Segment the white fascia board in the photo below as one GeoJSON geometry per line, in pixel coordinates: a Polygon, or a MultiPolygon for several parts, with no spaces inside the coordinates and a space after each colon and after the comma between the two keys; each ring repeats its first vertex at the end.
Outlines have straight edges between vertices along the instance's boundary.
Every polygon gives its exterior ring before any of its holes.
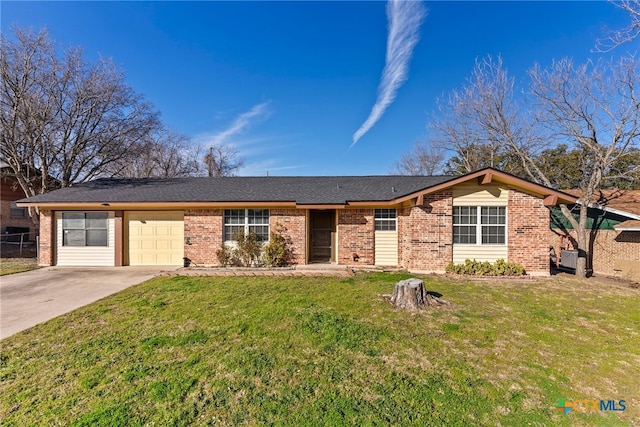
{"type": "MultiPolygon", "coordinates": [[[[640,215],[631,213],[626,211],[616,209],[600,205],[595,203],[590,203],[588,207],[597,209],[612,213],[617,215],[624,216],[628,218],[633,219],[640,220],[640,215]]],[[[577,204],[583,204],[579,201],[577,201],[577,204]]]]}

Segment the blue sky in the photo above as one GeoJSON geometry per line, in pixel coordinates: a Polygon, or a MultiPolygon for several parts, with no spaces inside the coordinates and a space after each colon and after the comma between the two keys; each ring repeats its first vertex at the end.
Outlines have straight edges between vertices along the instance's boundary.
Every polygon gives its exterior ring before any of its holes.
{"type": "MultiPolygon", "coordinates": [[[[479,57],[500,54],[513,77],[524,80],[526,69],[537,62],[543,65],[567,55],[581,62],[590,57],[603,56],[591,52],[605,25],[614,28],[626,26],[627,16],[608,2],[483,2],[423,2],[408,13],[412,23],[395,14],[399,28],[410,31],[396,46],[402,65],[392,94],[376,121],[362,128],[377,100],[387,52],[388,29],[387,3],[381,1],[191,2],[1,2],[1,31],[9,33],[11,25],[48,29],[52,39],[63,46],[83,46],[87,58],[110,57],[124,71],[128,83],[157,107],[165,123],[205,147],[216,141],[233,145],[246,161],[240,175],[375,175],[388,173],[398,158],[426,135],[426,123],[438,96],[462,85],[479,57]],[[424,18],[415,19],[422,7],[424,18]]],[[[629,44],[613,52],[618,55],[635,47],[629,44]]]]}

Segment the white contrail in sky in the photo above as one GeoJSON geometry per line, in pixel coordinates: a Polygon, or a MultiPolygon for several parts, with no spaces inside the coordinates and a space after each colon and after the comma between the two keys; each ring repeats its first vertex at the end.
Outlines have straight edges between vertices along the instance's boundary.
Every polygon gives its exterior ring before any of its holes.
{"type": "Polygon", "coordinates": [[[252,120],[269,115],[270,111],[269,110],[270,102],[268,101],[254,106],[248,111],[237,116],[230,126],[223,130],[206,136],[207,143],[211,145],[226,144],[230,143],[229,139],[243,132],[252,122],[252,120]]]}
{"type": "Polygon", "coordinates": [[[407,78],[409,62],[414,48],[419,39],[419,29],[423,19],[427,12],[421,1],[411,0],[390,0],[387,5],[388,31],[387,47],[385,64],[378,90],[377,99],[368,117],[358,130],[354,133],[352,147],[367,132],[372,128],[395,98],[398,89],[407,78]]]}

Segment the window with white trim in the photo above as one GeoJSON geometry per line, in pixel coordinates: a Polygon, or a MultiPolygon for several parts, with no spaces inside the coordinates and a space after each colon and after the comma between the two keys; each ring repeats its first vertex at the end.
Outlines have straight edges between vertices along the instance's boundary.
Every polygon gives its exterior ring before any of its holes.
{"type": "Polygon", "coordinates": [[[265,242],[269,240],[269,209],[226,209],[224,212],[224,241],[235,241],[235,235],[241,232],[245,234],[254,233],[258,236],[258,240],[265,242]]]}
{"type": "Polygon", "coordinates": [[[374,209],[374,227],[375,231],[397,231],[397,213],[396,209],[380,208],[382,209],[374,209]]]}
{"type": "Polygon", "coordinates": [[[63,246],[108,246],[108,212],[62,212],[62,221],[63,246]]]}
{"type": "Polygon", "coordinates": [[[506,241],[506,207],[502,206],[453,206],[453,244],[460,244],[504,245],[506,241]]]}

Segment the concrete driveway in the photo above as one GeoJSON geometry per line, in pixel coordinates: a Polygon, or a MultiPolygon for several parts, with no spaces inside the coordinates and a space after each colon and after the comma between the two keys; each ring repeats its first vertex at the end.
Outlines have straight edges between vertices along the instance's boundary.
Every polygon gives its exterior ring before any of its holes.
{"type": "Polygon", "coordinates": [[[180,267],[49,267],[22,273],[8,275],[0,277],[0,339],[4,338],[115,293],[156,276],[165,271],[171,271],[180,267]]]}

